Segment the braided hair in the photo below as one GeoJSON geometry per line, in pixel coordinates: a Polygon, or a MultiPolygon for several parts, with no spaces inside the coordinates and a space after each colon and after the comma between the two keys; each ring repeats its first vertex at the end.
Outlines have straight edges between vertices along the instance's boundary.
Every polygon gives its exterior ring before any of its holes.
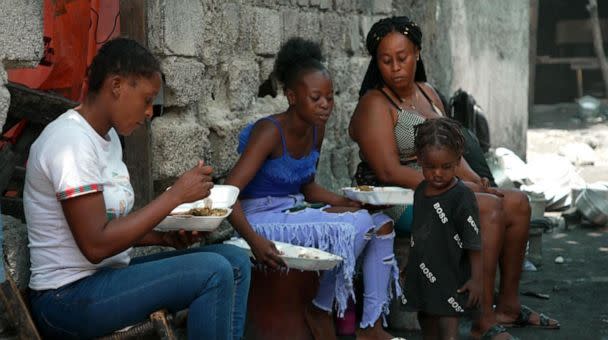
{"type": "Polygon", "coordinates": [[[160,63],[148,50],[136,41],[128,38],[116,38],[107,42],[99,49],[88,70],[88,95],[94,95],[99,92],[106,78],[111,75],[130,76],[142,76],[148,78],[152,77],[156,73],[161,73],[160,63]]]}
{"type": "MultiPolygon", "coordinates": [[[[403,34],[412,41],[413,44],[420,49],[422,41],[422,33],[418,25],[412,21],[406,16],[395,16],[382,19],[373,24],[366,38],[366,47],[371,57],[371,59],[359,92],[360,97],[364,95],[368,90],[380,87],[384,82],[377,64],[377,52],[379,44],[385,36],[392,32],[398,32],[403,34]]],[[[416,67],[416,71],[414,79],[417,82],[425,82],[427,80],[422,58],[417,61],[416,67]]]]}
{"type": "Polygon", "coordinates": [[[277,55],[274,65],[273,73],[276,78],[283,86],[284,90],[288,88],[293,88],[297,79],[302,71],[313,70],[317,70],[327,72],[326,67],[322,64],[323,58],[320,46],[318,43],[298,37],[295,37],[290,39],[282,45],[277,55]]]}
{"type": "Polygon", "coordinates": [[[422,123],[414,126],[415,134],[414,144],[418,158],[420,159],[425,148],[433,146],[440,147],[445,147],[449,149],[459,156],[462,156],[464,151],[465,140],[461,130],[461,125],[455,120],[445,117],[433,119],[428,119],[422,123]]]}

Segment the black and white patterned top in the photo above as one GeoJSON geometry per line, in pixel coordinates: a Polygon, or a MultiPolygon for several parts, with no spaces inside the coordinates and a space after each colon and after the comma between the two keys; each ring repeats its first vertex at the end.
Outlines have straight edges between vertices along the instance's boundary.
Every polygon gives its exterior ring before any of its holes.
{"type": "Polygon", "coordinates": [[[456,292],[470,277],[470,261],[465,250],[480,250],[479,215],[475,194],[458,179],[457,185],[437,196],[426,196],[424,192],[428,182],[423,181],[416,190],[414,196],[414,211],[411,242],[411,248],[406,271],[405,284],[406,308],[411,311],[423,311],[432,315],[459,315],[464,312],[468,297],[466,294],[460,294],[456,292]]]}
{"type": "MultiPolygon", "coordinates": [[[[378,89],[397,111],[397,119],[393,131],[399,157],[401,164],[417,169],[419,169],[415,159],[415,126],[424,122],[426,118],[418,112],[406,110],[397,104],[383,89],[378,89]]],[[[367,163],[361,151],[360,156],[361,162],[358,166],[355,176],[355,180],[358,185],[370,185],[381,186],[386,184],[379,181],[367,163]]],[[[433,102],[419,84],[416,84],[435,112],[441,116],[441,111],[433,102]]]]}
{"type": "Polygon", "coordinates": [[[416,150],[415,151],[414,141],[415,137],[414,126],[422,123],[426,120],[423,116],[411,111],[407,111],[403,109],[399,109],[397,112],[397,121],[394,130],[394,135],[401,163],[403,163],[415,156],[416,150]]]}

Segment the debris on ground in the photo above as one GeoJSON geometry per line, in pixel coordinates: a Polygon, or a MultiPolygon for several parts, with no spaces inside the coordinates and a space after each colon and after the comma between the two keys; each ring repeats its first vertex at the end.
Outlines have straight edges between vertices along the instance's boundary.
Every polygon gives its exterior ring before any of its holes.
{"type": "Polygon", "coordinates": [[[559,151],[559,155],[563,156],[567,159],[574,165],[578,166],[587,165],[593,165],[597,161],[597,157],[595,151],[589,144],[580,142],[578,143],[570,143],[560,147],[559,151]]]}

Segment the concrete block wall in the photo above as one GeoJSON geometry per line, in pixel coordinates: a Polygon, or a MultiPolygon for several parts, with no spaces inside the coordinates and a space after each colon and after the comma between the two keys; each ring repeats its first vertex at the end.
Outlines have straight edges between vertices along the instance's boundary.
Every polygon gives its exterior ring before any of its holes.
{"type": "Polygon", "coordinates": [[[152,125],[154,166],[153,173],[157,192],[164,189],[174,177],[193,166],[199,157],[215,167],[215,175],[220,179],[227,174],[237,157],[238,132],[247,124],[267,115],[280,112],[286,108],[287,103],[281,92],[276,98],[257,96],[259,87],[268,77],[272,70],[274,57],[283,42],[294,36],[302,36],[320,42],[334,80],[336,106],[332,116],[322,154],[320,182],[334,189],[351,184],[350,177],[358,161],[356,146],[351,143],[346,130],[349,119],[356,104],[358,87],[368,63],[367,53],[364,47],[364,34],[375,18],[393,13],[392,0],[328,0],[236,1],[188,0],[182,1],[156,0],[148,3],[148,43],[154,53],[160,57],[167,77],[166,115],[154,120],[152,125]]]}
{"type": "Polygon", "coordinates": [[[42,1],[38,0],[4,0],[0,2],[0,121],[0,130],[4,124],[10,101],[10,96],[4,85],[7,81],[6,69],[16,67],[31,67],[37,65],[42,57],[43,53],[42,1]]]}
{"type": "Polygon", "coordinates": [[[447,20],[450,28],[447,32],[452,53],[451,62],[452,66],[451,89],[462,88],[474,94],[477,101],[487,114],[493,145],[508,147],[522,157],[526,155],[526,133],[528,125],[529,29],[529,1],[522,0],[510,1],[491,0],[487,1],[479,0],[456,0],[450,2],[451,17],[447,20]]]}
{"type": "Polygon", "coordinates": [[[336,105],[329,124],[321,156],[319,182],[334,190],[349,184],[358,162],[357,147],[348,138],[347,127],[358,98],[357,92],[369,60],[364,44],[365,35],[375,20],[388,15],[409,15],[424,28],[423,55],[430,81],[448,96],[460,87],[473,93],[488,114],[494,144],[510,147],[520,154],[525,153],[525,132],[527,117],[527,2],[523,0],[504,2],[493,0],[488,3],[481,0],[466,1],[432,0],[285,0],[277,1],[255,0],[187,0],[181,1],[155,0],[148,2],[148,43],[155,54],[161,58],[167,78],[166,115],[153,121],[154,179],[157,192],[163,190],[177,176],[194,165],[199,157],[215,167],[215,176],[221,179],[227,174],[236,159],[237,135],[243,126],[262,117],[285,109],[286,101],[283,96],[258,98],[258,88],[271,72],[274,58],[282,42],[297,35],[320,42],[334,81],[336,105]]]}

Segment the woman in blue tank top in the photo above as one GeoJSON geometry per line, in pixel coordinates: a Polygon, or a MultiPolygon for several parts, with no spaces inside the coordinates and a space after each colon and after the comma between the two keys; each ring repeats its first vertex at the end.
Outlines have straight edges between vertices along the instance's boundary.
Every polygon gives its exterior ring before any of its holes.
{"type": "MultiPolygon", "coordinates": [[[[333,83],[323,63],[319,45],[300,38],[292,38],[283,45],[277,56],[273,73],[282,85],[290,106],[284,112],[266,117],[248,126],[241,132],[238,150],[240,158],[226,180],[227,184],[235,185],[241,189],[240,199],[234,207],[229,221],[251,247],[257,261],[273,268],[285,265],[271,240],[318,248],[344,257],[344,261],[333,270],[322,273],[318,294],[306,311],[306,319],[316,339],[336,339],[331,314],[335,305],[339,316],[343,315],[349,297],[353,296],[352,278],[357,256],[362,256],[365,292],[363,302],[363,314],[358,335],[362,338],[386,339],[392,337],[382,329],[382,324],[391,296],[391,281],[395,282],[398,274],[393,252],[393,221],[384,214],[370,215],[360,204],[323,188],[315,182],[316,168],[327,122],[333,109],[333,83]],[[305,202],[322,202],[322,208],[316,210],[305,202]]],[[[396,284],[397,295],[402,294],[396,284]]]]}

